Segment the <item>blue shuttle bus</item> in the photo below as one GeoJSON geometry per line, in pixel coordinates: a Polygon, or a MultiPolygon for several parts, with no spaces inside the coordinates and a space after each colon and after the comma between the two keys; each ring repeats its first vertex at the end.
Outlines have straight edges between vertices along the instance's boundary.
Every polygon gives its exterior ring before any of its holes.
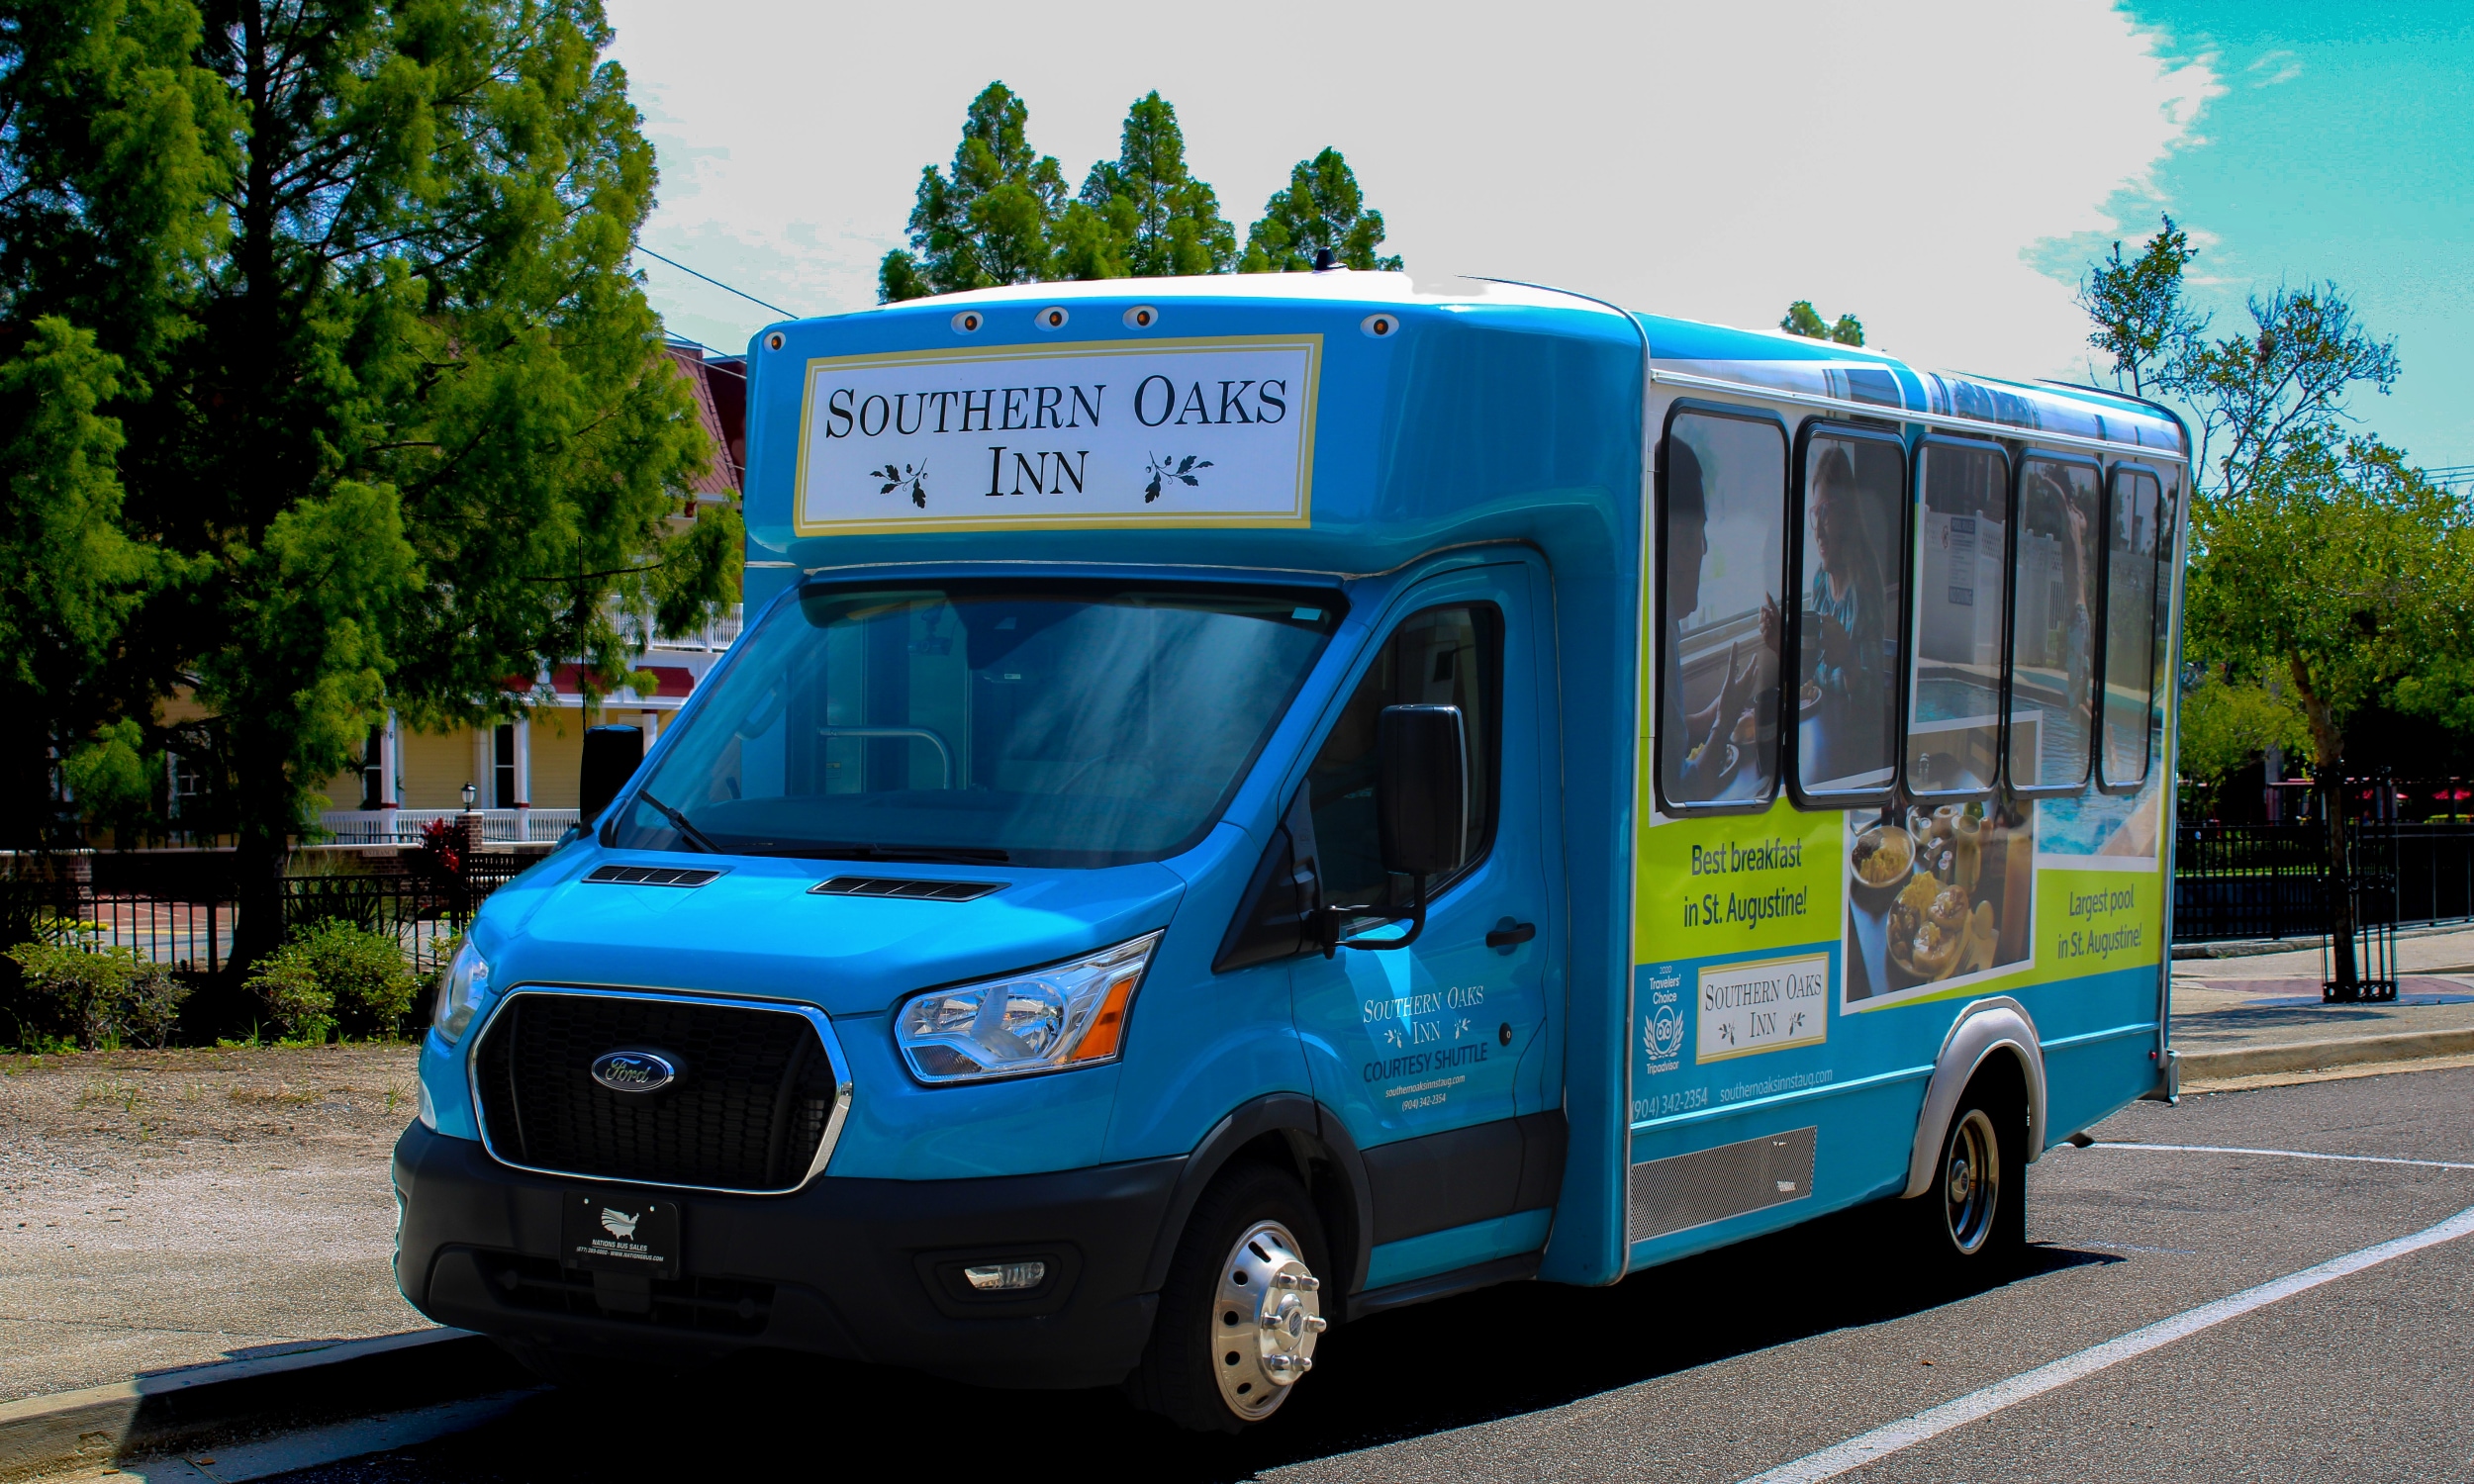
{"type": "Polygon", "coordinates": [[[400,1288],[428,1316],[488,1334],[551,1376],[791,1348],[1012,1387],[1114,1385],[1189,1428],[1235,1430],[1270,1417],[1306,1375],[1328,1326],[1507,1280],[1593,1284],[1864,1202],[1897,1202],[1918,1263],[1989,1275],[2022,1250],[2025,1163],[2135,1098],[2173,1094],[2166,994],[2174,661],[2190,440],[2170,412],[2105,391],[1925,372],[1869,350],[1664,319],[1538,287],[1329,272],[1006,288],[770,326],[750,345],[745,633],[592,824],[486,904],[439,993],[422,1057],[421,1112],[396,1151],[400,1288]]]}

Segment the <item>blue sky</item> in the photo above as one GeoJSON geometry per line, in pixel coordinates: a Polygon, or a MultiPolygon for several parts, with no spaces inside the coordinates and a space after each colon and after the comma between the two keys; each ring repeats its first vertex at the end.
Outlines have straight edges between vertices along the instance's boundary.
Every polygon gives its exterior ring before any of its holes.
{"type": "MultiPolygon", "coordinates": [[[[2207,66],[2226,90],[2204,105],[2192,138],[2166,155],[2154,173],[2154,202],[2117,201],[2127,231],[2143,234],[2160,207],[2202,239],[2204,253],[2192,266],[2194,300],[2227,327],[2248,324],[2241,307],[2248,292],[2331,279],[2352,299],[2366,327],[2396,339],[2404,373],[2393,396],[2358,395],[2353,406],[2362,427],[2377,431],[2429,467],[2474,464],[2474,7],[2457,4],[2303,4],[2285,0],[2146,0],[2128,9],[2158,35],[2160,54],[2207,66]]],[[[2038,263],[2066,273],[2109,240],[2101,233],[2044,245],[2038,263]]]]}
{"type": "MultiPolygon", "coordinates": [[[[2370,328],[2396,336],[2406,373],[2394,398],[2358,398],[2362,420],[2429,465],[2474,464],[2474,434],[2459,412],[2474,392],[2474,8],[2063,0],[2020,6],[1918,0],[1895,11],[1819,3],[1600,5],[1540,0],[1519,9],[1438,0],[1413,12],[1345,0],[1317,7],[1311,46],[1285,27],[1225,27],[1220,10],[1080,0],[1069,16],[986,0],[944,0],[932,39],[900,7],[820,7],[789,0],[609,0],[618,45],[664,174],[644,244],[800,314],[872,304],[875,261],[901,237],[920,164],[950,158],[965,104],[996,76],[1029,101],[1031,139],[1075,179],[1114,145],[1126,105],[1155,86],[1180,108],[1192,163],[1242,232],[1293,162],[1331,143],[1347,152],[1414,277],[1479,273],[1558,283],[1659,313],[1766,328],[1795,297],[1862,316],[1875,345],[1924,364],[2019,376],[2086,376],[2085,325],[2070,297],[2084,263],[2114,237],[2140,238],[2167,209],[2202,242],[2196,293],[2230,327],[2248,290],[2331,277],[2354,297],[2370,328]]],[[[673,328],[714,345],[738,348],[768,314],[646,258],[647,289],[673,328]]]]}

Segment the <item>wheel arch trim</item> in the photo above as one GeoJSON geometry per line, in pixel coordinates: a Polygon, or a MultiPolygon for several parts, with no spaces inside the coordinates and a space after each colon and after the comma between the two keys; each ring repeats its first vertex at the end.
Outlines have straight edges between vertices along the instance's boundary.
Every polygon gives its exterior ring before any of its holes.
{"type": "Polygon", "coordinates": [[[1918,1198],[1932,1187],[1935,1164],[1961,1097],[1987,1060],[2006,1054],[2018,1063],[2028,1099],[2029,1127],[2025,1161],[2035,1162],[2046,1145],[2046,1077],[2041,1039],[2028,1009],[2011,996],[1994,996],[1969,1003],[1953,1022],[1937,1057],[1913,1138],[1908,1177],[1900,1198],[1918,1198]]]}
{"type": "MultiPolygon", "coordinates": [[[[1163,1285],[1196,1202],[1236,1154],[1268,1135],[1283,1135],[1295,1156],[1301,1143],[1330,1159],[1347,1187],[1344,1196],[1354,1218],[1344,1294],[1361,1290],[1369,1268],[1373,1223],[1372,1193],[1362,1158],[1340,1117],[1307,1093],[1272,1093],[1250,1100],[1228,1113],[1199,1141],[1180,1174],[1144,1273],[1144,1291],[1157,1292],[1163,1285]]],[[[1339,1240],[1344,1234],[1326,1233],[1327,1240],[1339,1240]]]]}

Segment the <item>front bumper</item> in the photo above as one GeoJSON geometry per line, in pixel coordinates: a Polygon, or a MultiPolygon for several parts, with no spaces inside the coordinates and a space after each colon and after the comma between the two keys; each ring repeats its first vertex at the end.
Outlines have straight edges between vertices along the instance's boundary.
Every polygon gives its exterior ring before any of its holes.
{"type": "Polygon", "coordinates": [[[912,1367],[980,1384],[1030,1387],[1113,1385],[1136,1365],[1149,1336],[1156,1297],[1143,1280],[1185,1160],[1175,1158],[1035,1175],[929,1181],[822,1177],[786,1197],[735,1196],[650,1188],[681,1207],[684,1273],[645,1297],[595,1288],[591,1275],[558,1266],[562,1192],[588,1183],[523,1172],[496,1162],[477,1142],[441,1136],[414,1123],[396,1145],[393,1173],[403,1213],[395,1276],[408,1301],[436,1322],[520,1342],[648,1361],[698,1361],[761,1346],[912,1367]],[[1050,1278],[1026,1296],[975,1294],[958,1276],[962,1264],[1026,1257],[1048,1261],[1050,1278]]]}

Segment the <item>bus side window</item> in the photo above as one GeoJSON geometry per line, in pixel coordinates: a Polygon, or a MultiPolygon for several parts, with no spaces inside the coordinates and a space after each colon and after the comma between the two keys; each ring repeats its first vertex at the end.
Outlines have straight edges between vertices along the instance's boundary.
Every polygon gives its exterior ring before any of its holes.
{"type": "Polygon", "coordinates": [[[1906,565],[1908,509],[1905,448],[1893,435],[1816,426],[1806,435],[1797,506],[1798,539],[1791,627],[1796,657],[1790,676],[1796,718],[1793,784],[1798,804],[1831,808],[1888,803],[1898,767],[1900,651],[1906,565]]]}
{"type": "Polygon", "coordinates": [[[1767,416],[1695,408],[1672,417],[1665,436],[1660,488],[1660,533],[1657,768],[1661,804],[1672,813],[1755,812],[1768,807],[1778,783],[1787,452],[1785,427],[1767,416]]]}
{"type": "Polygon", "coordinates": [[[1996,783],[2004,660],[2002,649],[2008,570],[2007,532],[2012,519],[2008,456],[1996,445],[1927,437],[1915,465],[1915,557],[1905,760],[1907,789],[1916,796],[1948,800],[1990,799],[1996,783]]]}
{"type": "Polygon", "coordinates": [[[2165,566],[2172,535],[2165,525],[2166,509],[2155,474],[2134,466],[2116,466],[2105,535],[2106,608],[2100,785],[2108,788],[2135,789],[2145,782],[2159,705],[2154,685],[2163,666],[2158,651],[2164,635],[2160,604],[2169,600],[2165,566]]]}
{"type": "Polygon", "coordinates": [[[2085,787],[2092,762],[2096,707],[2098,620],[2101,607],[2099,553],[2105,518],[2102,470],[2093,463],[2035,454],[2019,464],[2011,627],[2011,664],[2006,765],[2012,792],[2028,797],[2073,794],[2085,787]]]}

